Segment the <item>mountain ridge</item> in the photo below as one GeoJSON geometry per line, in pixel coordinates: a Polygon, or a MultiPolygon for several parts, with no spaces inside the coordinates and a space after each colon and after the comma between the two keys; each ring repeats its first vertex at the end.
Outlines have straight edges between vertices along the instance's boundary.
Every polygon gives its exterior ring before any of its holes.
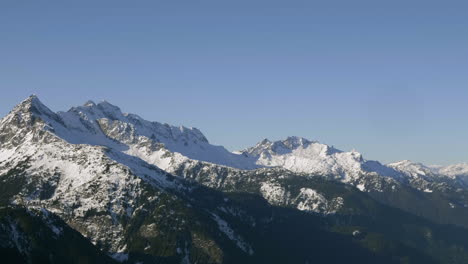
{"type": "Polygon", "coordinates": [[[223,147],[211,145],[207,139],[199,129],[181,126],[177,127],[145,120],[135,114],[123,113],[118,106],[113,105],[106,101],[102,101],[97,104],[90,100],[82,106],[74,107],[65,112],[61,111],[55,113],[42,103],[36,95],[32,95],[12,109],[9,116],[16,112],[26,113],[29,109],[37,117],[42,115],[50,127],[57,135],[71,143],[98,145],[119,149],[132,156],[136,156],[163,169],[168,169],[170,163],[182,163],[188,160],[193,160],[231,167],[243,170],[249,170],[265,167],[280,167],[300,173],[316,173],[324,175],[335,175],[345,182],[353,182],[363,173],[375,173],[381,176],[394,178],[400,181],[407,181],[416,177],[426,181],[433,181],[440,177],[449,178],[454,182],[466,184],[468,166],[458,165],[445,166],[437,169],[420,164],[419,172],[423,166],[427,173],[414,173],[415,164],[406,161],[406,166],[396,166],[397,163],[383,164],[377,161],[365,160],[361,153],[355,151],[345,152],[328,145],[306,139],[302,137],[291,136],[283,140],[271,141],[264,139],[254,146],[241,151],[230,152],[223,147]],[[167,150],[176,156],[172,159],[167,159],[167,150]],[[148,151],[148,147],[151,149],[159,151],[148,151]],[[431,174],[430,178],[425,174],[431,174]]]}
{"type": "MultiPolygon", "coordinates": [[[[437,177],[423,177],[422,173],[408,174],[410,162],[402,163],[407,166],[387,167],[379,162],[366,160],[356,151],[344,152],[324,144],[298,137],[289,137],[281,141],[263,140],[253,147],[238,154],[229,153],[225,148],[211,145],[200,131],[147,121],[133,114],[124,114],[118,107],[106,102],[96,103],[88,101],[84,106],[74,107],[66,112],[53,112],[34,95],[19,104],[0,121],[0,204],[12,204],[29,208],[44,208],[56,215],[116,260],[123,262],[165,256],[178,263],[186,259],[203,263],[224,263],[223,259],[238,263],[257,256],[262,235],[255,230],[259,227],[268,229],[271,222],[297,220],[310,217],[329,232],[323,219],[352,221],[354,215],[368,215],[380,202],[399,209],[391,214],[408,216],[411,212],[439,223],[463,225],[468,218],[464,187],[448,178],[442,181],[437,177]],[[251,196],[261,211],[278,210],[278,220],[269,213],[256,216],[256,210],[248,211],[249,203],[241,202],[251,196]],[[428,212],[421,204],[430,205],[433,210],[428,212]],[[449,216],[440,219],[439,210],[449,216]],[[407,195],[409,203],[398,199],[407,195]],[[209,252],[202,250],[208,244],[209,252]]],[[[391,235],[380,227],[376,231],[391,235]]]]}

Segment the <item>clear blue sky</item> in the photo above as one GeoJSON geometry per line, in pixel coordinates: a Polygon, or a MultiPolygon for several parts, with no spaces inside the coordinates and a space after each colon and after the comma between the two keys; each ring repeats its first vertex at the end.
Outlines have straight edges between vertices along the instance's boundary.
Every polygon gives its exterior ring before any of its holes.
{"type": "Polygon", "coordinates": [[[83,104],[87,99],[100,100],[105,99],[121,107],[123,111],[137,113],[146,119],[200,128],[212,143],[221,144],[232,150],[250,146],[263,138],[278,139],[291,135],[303,136],[346,150],[356,149],[369,158],[387,162],[406,159],[433,164],[468,162],[468,3],[464,1],[275,1],[269,0],[195,1],[0,1],[0,115],[4,115],[18,102],[34,92],[53,110],[67,110],[70,106],[83,104]]]}

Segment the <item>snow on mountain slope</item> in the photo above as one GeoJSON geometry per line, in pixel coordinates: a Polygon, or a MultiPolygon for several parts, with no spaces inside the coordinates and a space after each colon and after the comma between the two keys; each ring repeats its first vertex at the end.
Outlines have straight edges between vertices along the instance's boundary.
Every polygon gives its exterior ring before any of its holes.
{"type": "Polygon", "coordinates": [[[431,169],[436,173],[454,179],[458,179],[468,186],[468,163],[458,163],[460,164],[456,164],[445,166],[430,166],[431,169]]]}
{"type": "Polygon", "coordinates": [[[363,159],[361,154],[355,151],[344,152],[324,144],[297,137],[290,137],[285,140],[273,142],[265,140],[239,154],[232,153],[220,146],[211,145],[199,130],[194,128],[176,127],[156,122],[147,121],[134,114],[125,114],[117,107],[105,101],[97,104],[90,100],[82,106],[72,108],[68,111],[55,114],[42,104],[37,97],[33,96],[28,99],[43,117],[52,132],[72,144],[84,144],[106,146],[114,150],[136,157],[172,173],[175,167],[179,167],[194,160],[240,169],[248,170],[263,167],[279,167],[299,173],[317,174],[349,182],[366,173],[374,173],[378,175],[396,178],[402,177],[401,173],[376,161],[368,161],[363,159]]]}
{"type": "MultiPolygon", "coordinates": [[[[174,254],[176,258],[184,258],[193,250],[209,247],[211,251],[203,256],[210,263],[210,258],[219,257],[213,252],[221,250],[207,228],[217,224],[215,220],[202,215],[219,214],[215,209],[197,208],[190,204],[194,197],[187,196],[198,189],[199,185],[171,175],[157,167],[139,158],[125,153],[129,149],[128,145],[111,138],[102,132],[99,122],[109,122],[102,119],[91,122],[82,117],[74,119],[73,115],[56,114],[41,103],[35,96],[31,96],[13,109],[7,116],[0,120],[0,206],[12,204],[28,208],[44,208],[62,218],[66,223],[86,237],[102,250],[119,260],[129,256],[126,254],[131,246],[134,251],[152,255],[174,254]],[[203,238],[192,242],[190,237],[203,234],[203,238]],[[176,242],[182,244],[188,250],[180,251],[176,242]],[[134,240],[144,240],[150,238],[146,243],[135,243],[134,240]],[[197,226],[196,230],[192,230],[192,226],[197,226]]],[[[132,133],[118,133],[123,137],[132,136],[132,133]]],[[[107,114],[115,117],[115,112],[107,114]]]]}
{"type": "MultiPolygon", "coordinates": [[[[0,205],[13,203],[26,208],[44,208],[58,216],[102,250],[116,259],[137,262],[130,252],[152,256],[168,256],[177,260],[204,257],[197,263],[215,263],[222,259],[224,251],[248,256],[256,254],[258,248],[249,234],[255,232],[256,226],[270,221],[270,214],[257,219],[226,199],[226,193],[256,197],[262,196],[269,204],[302,211],[313,214],[330,215],[354,211],[355,193],[367,197],[351,186],[373,195],[385,197],[416,193],[419,198],[432,194],[416,192],[405,180],[421,179],[430,174],[424,166],[405,162],[385,166],[376,161],[366,161],[358,151],[344,152],[323,144],[296,137],[274,142],[266,140],[239,154],[234,154],[221,147],[211,145],[198,129],[178,127],[146,121],[135,115],[122,113],[119,108],[106,102],[98,103],[88,102],[83,106],[73,108],[66,112],[55,113],[41,103],[37,97],[31,96],[13,109],[7,116],[0,120],[0,205]],[[348,184],[344,185],[326,179],[339,180],[348,184]],[[202,188],[200,184],[216,189],[202,188]]],[[[463,193],[452,196],[443,202],[453,211],[464,208],[464,200],[459,199],[463,193]]],[[[426,182],[416,181],[416,188],[422,191],[433,191],[426,182]]],[[[443,194],[452,194],[456,188],[443,194]]]]}
{"type": "Polygon", "coordinates": [[[403,160],[403,161],[396,162],[388,164],[386,165],[407,175],[408,177],[413,178],[423,177],[426,178],[432,178],[437,177],[436,173],[429,167],[421,163],[418,163],[407,160],[403,160]]]}
{"type": "MultiPolygon", "coordinates": [[[[130,114],[122,114],[119,108],[104,102],[97,104],[90,102],[66,112],[55,113],[42,104],[37,97],[33,96],[18,105],[10,114],[1,121],[0,138],[4,144],[0,152],[0,162],[9,166],[0,166],[0,172],[4,173],[26,161],[27,167],[24,172],[40,186],[52,182],[53,196],[49,197],[50,201],[62,201],[59,211],[77,204],[81,205],[72,212],[81,218],[90,211],[101,212],[106,210],[104,203],[95,203],[96,195],[103,201],[117,207],[110,210],[118,215],[131,213],[135,206],[126,201],[126,207],[119,205],[122,197],[116,198],[120,193],[131,194],[130,201],[135,200],[134,195],[126,188],[141,184],[140,179],[152,182],[159,188],[177,188],[174,182],[166,179],[164,173],[157,168],[148,167],[150,163],[169,172],[185,177],[201,169],[206,176],[200,182],[211,187],[222,188],[228,186],[235,186],[244,178],[256,178],[257,172],[245,173],[235,168],[256,168],[264,166],[277,166],[270,164],[255,164],[256,156],[245,154],[232,154],[223,148],[210,145],[204,136],[197,129],[178,128],[147,121],[130,114]],[[77,196],[71,195],[76,192],[83,194],[93,185],[104,186],[112,185],[119,191],[114,194],[104,191],[93,194],[93,199],[87,199],[91,194],[77,196]],[[189,156],[198,156],[220,159],[220,165],[231,165],[231,168],[189,158],[189,156]],[[134,180],[133,175],[139,176],[134,180]],[[111,163],[112,170],[108,169],[111,163]],[[113,173],[116,168],[120,170],[113,173]]],[[[357,152],[337,158],[330,170],[330,160],[322,165],[320,173],[346,175],[353,168],[357,175],[362,167],[376,165],[372,163],[365,163],[357,152]]],[[[306,211],[327,212],[327,201],[317,196],[310,196],[310,192],[306,192],[307,199],[299,207],[306,211]]],[[[286,154],[293,149],[298,149],[311,143],[305,139],[291,138],[274,148],[277,153],[286,154]]],[[[339,155],[344,153],[317,143],[310,151],[305,150],[302,158],[306,159],[320,154],[320,148],[326,149],[326,155],[339,155]]],[[[114,241],[105,240],[105,244],[111,244],[115,252],[124,247],[117,238],[123,231],[113,225],[112,233],[117,234],[108,238],[114,241]]],[[[81,232],[103,243],[103,237],[89,229],[96,229],[92,223],[85,224],[79,223],[76,228],[83,228],[81,232]]],[[[28,193],[28,200],[33,202],[49,194],[28,193]]],[[[308,173],[317,172],[310,163],[303,170],[308,173]]],[[[294,167],[283,166],[294,172],[294,167]]],[[[320,161],[315,161],[318,167],[320,161]]]]}
{"type": "Polygon", "coordinates": [[[263,182],[260,188],[260,192],[265,199],[272,205],[282,206],[287,205],[295,207],[299,210],[303,211],[312,212],[323,214],[333,214],[340,210],[344,201],[342,197],[338,197],[328,200],[320,193],[313,189],[309,188],[301,188],[295,197],[291,197],[291,193],[283,186],[276,182],[263,182]]]}
{"type": "Polygon", "coordinates": [[[411,185],[416,188],[430,193],[434,189],[443,189],[448,186],[451,186],[457,188],[466,188],[468,185],[468,167],[464,164],[458,164],[444,167],[442,166],[427,166],[421,163],[412,162],[407,160],[388,164],[387,166],[395,169],[408,177],[411,185]]]}
{"type": "Polygon", "coordinates": [[[348,152],[344,152],[324,144],[298,137],[289,137],[284,140],[272,142],[266,139],[262,141],[253,147],[243,151],[244,154],[255,159],[257,165],[280,167],[296,172],[303,173],[320,174],[326,176],[332,175],[345,182],[348,182],[365,173],[375,173],[379,175],[398,178],[400,173],[377,162],[364,160],[361,154],[355,151],[348,152]]]}
{"type": "MultiPolygon", "coordinates": [[[[170,184],[162,181],[160,176],[165,177],[165,172],[156,167],[147,168],[141,165],[141,161],[132,156],[127,156],[123,153],[119,152],[124,147],[121,143],[113,141],[104,135],[97,134],[102,140],[105,144],[101,145],[85,144],[86,140],[93,140],[93,135],[89,133],[83,134],[77,133],[74,129],[70,129],[70,122],[59,115],[54,113],[39,101],[36,96],[31,96],[17,106],[4,118],[0,122],[0,136],[2,147],[0,154],[1,161],[18,157],[20,158],[34,155],[41,157],[46,156],[48,152],[52,157],[58,157],[63,161],[57,161],[57,164],[52,164],[52,166],[60,166],[67,168],[73,165],[63,165],[67,162],[63,157],[68,157],[73,154],[65,152],[65,150],[74,150],[74,154],[83,152],[83,156],[88,156],[92,158],[96,156],[95,160],[106,158],[106,161],[117,162],[133,169],[134,173],[143,176],[153,176],[153,180],[161,180],[159,184],[170,184]],[[83,144],[78,144],[73,140],[81,140],[83,144]]],[[[70,173],[79,173],[75,168],[69,168],[70,173]]],[[[80,175],[80,177],[73,177],[83,180],[87,179],[85,175],[80,175]]],[[[82,161],[82,159],[73,159],[73,162],[82,161]]],[[[44,168],[45,164],[39,164],[39,168],[44,168]]],[[[50,161],[44,158],[39,160],[50,161]]]]}
{"type": "MultiPolygon", "coordinates": [[[[376,161],[365,160],[357,151],[345,152],[324,144],[298,137],[290,137],[284,140],[274,142],[264,140],[253,147],[238,153],[232,153],[220,146],[211,145],[202,133],[196,128],[177,127],[159,123],[147,121],[136,115],[123,113],[118,107],[104,101],[97,104],[91,101],[86,102],[83,106],[75,107],[66,112],[55,113],[42,104],[36,96],[32,96],[19,105],[5,118],[0,122],[9,122],[13,121],[30,122],[37,116],[44,120],[45,129],[71,144],[84,144],[94,146],[102,146],[111,149],[115,157],[125,157],[120,161],[127,161],[131,156],[153,165],[171,173],[175,173],[189,167],[205,166],[209,171],[212,166],[203,163],[210,163],[216,166],[225,166],[242,170],[249,170],[265,167],[279,167],[297,173],[319,175],[353,184],[364,191],[366,183],[359,180],[362,175],[371,175],[388,177],[401,181],[407,181],[417,176],[426,180],[429,176],[433,178],[429,168],[419,166],[400,163],[385,166],[376,161]],[[35,114],[30,117],[27,115],[28,111],[35,114]]],[[[219,185],[221,178],[213,176],[209,186],[219,185]]],[[[14,145],[15,138],[1,140],[14,145]]],[[[0,151],[0,156],[8,154],[9,148],[0,151]]]]}
{"type": "Polygon", "coordinates": [[[125,247],[123,226],[117,219],[123,216],[129,217],[138,206],[145,184],[149,184],[161,192],[172,189],[185,189],[183,185],[165,172],[134,157],[124,155],[106,147],[81,144],[72,144],[53,133],[53,131],[66,132],[66,125],[60,118],[46,107],[35,97],[30,97],[14,108],[12,112],[0,121],[0,172],[2,184],[12,187],[2,194],[2,199],[13,199],[16,204],[32,206],[39,204],[66,219],[73,219],[69,224],[96,243],[100,243],[112,251],[117,252],[125,247]],[[89,215],[98,213],[97,217],[89,217],[89,215]]]}
{"type": "Polygon", "coordinates": [[[164,161],[156,162],[162,159],[157,153],[153,153],[153,157],[149,157],[145,154],[140,153],[138,145],[145,144],[154,148],[162,148],[157,144],[163,144],[165,149],[175,153],[179,153],[184,157],[191,159],[198,160],[241,169],[253,169],[258,167],[248,158],[242,155],[232,153],[221,146],[211,145],[202,133],[197,128],[177,127],[145,120],[138,116],[133,114],[122,113],[119,108],[105,101],[97,104],[93,102],[89,101],[85,105],[71,108],[68,112],[59,112],[58,114],[61,118],[68,129],[74,132],[73,136],[62,135],[70,142],[111,146],[111,147],[126,151],[130,154],[138,156],[144,159],[148,158],[157,165],[164,165],[164,161]],[[119,146],[115,145],[117,140],[119,146]],[[109,140],[110,137],[114,141],[109,140]]]}
{"type": "Polygon", "coordinates": [[[445,166],[439,167],[432,167],[433,170],[441,174],[449,176],[468,176],[468,163],[458,163],[460,164],[456,164],[445,166]]]}
{"type": "MultiPolygon", "coordinates": [[[[16,107],[2,122],[7,123],[13,120],[31,121],[38,117],[45,121],[45,127],[61,138],[72,144],[84,144],[106,146],[116,150],[126,152],[144,159],[149,158],[145,153],[139,153],[142,145],[160,149],[163,147],[171,152],[180,153],[182,159],[186,158],[204,161],[242,169],[253,169],[258,167],[246,156],[232,153],[221,146],[211,145],[201,132],[195,128],[177,127],[145,120],[136,115],[123,113],[119,108],[105,101],[98,104],[89,101],[84,106],[74,107],[68,111],[55,113],[42,104],[36,96],[31,96],[16,107]],[[31,117],[23,115],[29,111],[36,115],[31,117]]],[[[153,153],[153,161],[164,159],[157,154],[153,153]]]]}

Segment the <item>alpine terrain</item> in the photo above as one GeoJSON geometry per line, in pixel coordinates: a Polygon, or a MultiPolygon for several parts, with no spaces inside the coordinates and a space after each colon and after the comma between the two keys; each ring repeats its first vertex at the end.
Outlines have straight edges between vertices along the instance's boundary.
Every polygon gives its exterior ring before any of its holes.
{"type": "Polygon", "coordinates": [[[345,152],[325,144],[294,136],[278,141],[263,140],[248,149],[232,152],[221,146],[215,146],[196,128],[179,127],[145,120],[134,114],[123,113],[120,108],[105,101],[98,103],[90,101],[64,112],[53,112],[34,95],[20,103],[0,121],[0,254],[4,263],[285,263],[468,263],[468,164],[458,164],[444,167],[426,165],[406,160],[389,164],[366,159],[357,151],[345,152]]]}

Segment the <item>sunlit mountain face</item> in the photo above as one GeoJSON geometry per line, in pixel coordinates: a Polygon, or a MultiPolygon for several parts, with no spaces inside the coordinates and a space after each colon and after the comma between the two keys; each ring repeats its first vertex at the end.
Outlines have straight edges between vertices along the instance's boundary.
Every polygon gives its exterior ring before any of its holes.
{"type": "Polygon", "coordinates": [[[467,164],[438,167],[407,161],[385,164],[364,158],[358,151],[346,152],[315,141],[293,136],[277,141],[264,140],[245,150],[231,152],[221,146],[212,145],[199,129],[174,126],[144,119],[134,114],[122,113],[120,108],[105,101],[97,103],[90,101],[64,112],[53,112],[34,95],[15,106],[0,122],[0,250],[7,263],[303,263],[468,263],[468,211],[467,164]]]}

